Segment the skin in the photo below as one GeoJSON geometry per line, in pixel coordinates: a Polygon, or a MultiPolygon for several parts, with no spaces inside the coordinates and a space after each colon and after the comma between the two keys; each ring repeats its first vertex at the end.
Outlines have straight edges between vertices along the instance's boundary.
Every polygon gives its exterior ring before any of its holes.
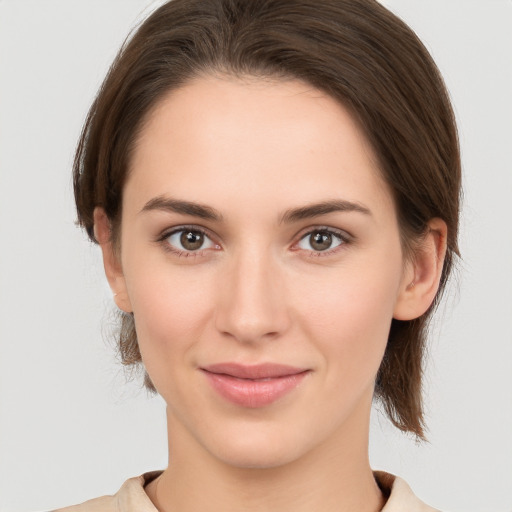
{"type": "Polygon", "coordinates": [[[414,259],[403,256],[395,207],[366,138],[346,109],[332,98],[301,82],[204,76],[167,95],[152,111],[137,141],[123,198],[120,251],[112,247],[108,220],[100,207],[95,210],[95,231],[103,250],[106,273],[120,309],[134,314],[142,358],[153,383],[167,404],[170,467],[145,490],[160,511],[267,511],[380,511],[385,501],[374,479],[368,460],[368,427],[375,377],[383,355],[392,318],[411,319],[425,313],[437,291],[445,249],[446,225],[435,218],[414,259]],[[215,392],[199,368],[228,360],[246,364],[274,362],[310,370],[295,390],[268,406],[252,409],[232,404],[215,392]],[[221,214],[221,221],[161,208],[146,208],[156,198],[172,198],[206,205],[221,214]],[[360,209],[327,213],[280,223],[286,211],[332,200],[349,202],[360,209]],[[205,230],[208,236],[200,250],[186,250],[180,243],[180,233],[169,237],[169,232],[182,226],[205,230]],[[332,230],[331,246],[322,251],[312,244],[311,234],[332,230]]]}

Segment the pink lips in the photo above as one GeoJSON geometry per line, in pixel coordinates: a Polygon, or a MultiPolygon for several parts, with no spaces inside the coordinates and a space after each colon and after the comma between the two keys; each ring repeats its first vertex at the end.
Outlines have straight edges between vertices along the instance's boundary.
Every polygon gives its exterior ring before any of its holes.
{"type": "Polygon", "coordinates": [[[300,384],[309,371],[301,368],[269,363],[256,365],[244,365],[236,363],[220,363],[201,368],[213,389],[226,399],[239,406],[251,408],[256,408],[269,405],[290,392],[300,384]]]}

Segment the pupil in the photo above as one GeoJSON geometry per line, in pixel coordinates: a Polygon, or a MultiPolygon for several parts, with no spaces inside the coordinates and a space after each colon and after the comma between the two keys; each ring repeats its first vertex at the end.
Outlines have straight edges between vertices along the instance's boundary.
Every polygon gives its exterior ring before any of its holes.
{"type": "Polygon", "coordinates": [[[204,238],[203,234],[199,232],[187,231],[189,232],[183,232],[180,238],[180,241],[183,247],[188,250],[197,250],[202,246],[204,238]]]}
{"type": "Polygon", "coordinates": [[[324,250],[329,249],[332,243],[332,236],[328,233],[316,232],[311,238],[311,246],[315,249],[319,251],[323,251],[324,250]]]}

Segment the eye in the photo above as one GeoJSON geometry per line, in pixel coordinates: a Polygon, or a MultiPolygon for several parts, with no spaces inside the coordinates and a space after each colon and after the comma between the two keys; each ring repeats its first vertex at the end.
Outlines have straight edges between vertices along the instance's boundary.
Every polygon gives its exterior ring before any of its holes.
{"type": "Polygon", "coordinates": [[[165,235],[164,239],[170,247],[170,248],[179,253],[186,252],[195,252],[207,249],[220,247],[212,241],[206,234],[205,232],[196,228],[182,228],[165,235]]]}
{"type": "Polygon", "coordinates": [[[311,231],[301,238],[298,244],[298,248],[315,252],[324,252],[339,246],[347,241],[345,237],[341,234],[327,229],[315,229],[317,230],[311,231]]]}

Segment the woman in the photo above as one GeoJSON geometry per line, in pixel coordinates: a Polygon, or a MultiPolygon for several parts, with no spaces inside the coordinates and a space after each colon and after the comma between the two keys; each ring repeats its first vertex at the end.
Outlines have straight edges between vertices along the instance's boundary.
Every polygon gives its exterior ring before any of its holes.
{"type": "Polygon", "coordinates": [[[448,278],[457,249],[460,178],[460,162],[454,118],[443,82],[427,51],[408,27],[373,0],[288,1],[268,0],[172,0],[151,15],[119,53],[89,113],[77,151],[74,172],[75,196],[80,224],[101,247],[106,275],[123,318],[120,345],[125,364],[144,364],[147,388],[158,391],[167,403],[169,468],[127,481],[115,497],[102,497],[79,506],[76,510],[280,510],[367,511],[432,510],[417,499],[403,480],[371,470],[368,459],[369,414],[373,398],[380,399],[395,426],[424,439],[421,379],[426,324],[448,278]]]}

